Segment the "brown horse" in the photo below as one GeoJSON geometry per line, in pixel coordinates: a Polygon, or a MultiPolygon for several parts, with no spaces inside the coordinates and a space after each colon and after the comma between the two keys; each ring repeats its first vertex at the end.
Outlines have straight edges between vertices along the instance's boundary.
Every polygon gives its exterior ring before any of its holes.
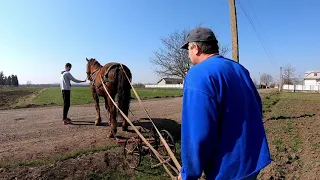
{"type": "MultiPolygon", "coordinates": [[[[95,125],[100,125],[101,121],[99,101],[99,96],[103,97],[105,101],[105,107],[109,113],[110,131],[109,138],[114,138],[117,131],[117,120],[116,120],[118,112],[106,92],[102,84],[104,83],[111,97],[114,99],[117,93],[118,97],[117,105],[126,116],[128,115],[129,107],[131,96],[131,88],[130,84],[132,77],[132,75],[129,68],[122,64],[122,68],[119,63],[114,62],[108,63],[103,66],[96,60],[94,58],[88,59],[86,57],[87,63],[87,79],[91,81],[90,86],[93,98],[95,101],[96,114],[96,118],[95,125]],[[128,80],[129,77],[130,83],[128,80]]],[[[122,127],[123,132],[128,130],[128,122],[120,115],[123,120],[122,127]]]]}

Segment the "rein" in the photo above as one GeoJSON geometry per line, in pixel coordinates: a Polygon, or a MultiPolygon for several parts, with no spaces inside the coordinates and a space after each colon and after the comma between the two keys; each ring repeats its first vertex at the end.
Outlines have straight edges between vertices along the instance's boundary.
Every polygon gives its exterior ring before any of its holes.
{"type": "MultiPolygon", "coordinates": [[[[171,165],[168,161],[164,159],[164,157],[160,155],[158,151],[153,148],[152,146],[132,123],[129,119],[121,110],[111,97],[104,83],[102,83],[103,87],[110,99],[114,105],[119,111],[126,121],[132,126],[134,130],[145,144],[146,144],[155,155],[160,162],[158,165],[162,165],[171,179],[176,179],[176,175],[175,177],[169,170],[167,166],[169,166],[175,173],[179,174],[179,170],[181,169],[181,166],[177,160],[175,156],[169,147],[167,143],[150,117],[150,116],[144,107],[143,108],[142,102],[139,96],[135,90],[121,63],[120,64],[121,68],[124,73],[134,92],[139,102],[139,103],[146,113],[150,121],[151,122],[160,138],[161,141],[165,147],[171,159],[173,160],[175,167],[171,165]]],[[[102,76],[101,78],[100,76],[101,80],[102,82],[102,76]]]]}
{"type": "Polygon", "coordinates": [[[92,72],[93,73],[86,72],[89,76],[88,80],[93,81],[96,79],[96,75],[94,79],[92,79],[92,77],[98,70],[99,72],[101,68],[97,68],[97,69],[92,72]]]}

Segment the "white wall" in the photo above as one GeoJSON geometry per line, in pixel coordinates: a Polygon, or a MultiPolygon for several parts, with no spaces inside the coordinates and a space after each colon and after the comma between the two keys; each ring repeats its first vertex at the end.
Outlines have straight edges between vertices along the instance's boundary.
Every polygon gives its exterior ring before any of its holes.
{"type": "Polygon", "coordinates": [[[308,91],[319,92],[320,94],[320,85],[283,85],[282,88],[283,90],[288,91],[308,91]]]}
{"type": "Polygon", "coordinates": [[[318,82],[315,80],[304,80],[304,85],[320,85],[320,84],[319,80],[318,82]]]}
{"type": "Polygon", "coordinates": [[[162,85],[156,84],[158,85],[145,85],[145,88],[177,88],[182,89],[183,88],[183,84],[160,84],[162,85]]]}

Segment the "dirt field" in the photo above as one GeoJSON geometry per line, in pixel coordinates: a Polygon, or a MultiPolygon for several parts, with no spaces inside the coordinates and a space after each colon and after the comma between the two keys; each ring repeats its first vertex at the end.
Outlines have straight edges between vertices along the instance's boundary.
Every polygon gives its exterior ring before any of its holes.
{"type": "Polygon", "coordinates": [[[273,106],[268,109],[264,116],[265,125],[268,137],[269,145],[272,155],[273,163],[261,172],[260,177],[262,179],[270,179],[271,176],[274,179],[320,179],[320,113],[320,94],[294,93],[286,93],[279,95],[275,95],[264,101],[269,103],[273,106]]]}
{"type": "MultiPolygon", "coordinates": [[[[39,164],[39,160],[45,160],[49,158],[51,162],[53,156],[59,159],[68,157],[90,148],[94,151],[101,148],[114,149],[117,144],[114,139],[108,139],[107,136],[109,129],[106,125],[106,110],[102,108],[102,119],[105,126],[94,126],[95,114],[95,108],[91,105],[84,106],[72,106],[70,109],[70,116],[75,123],[74,125],[63,125],[62,120],[62,108],[53,107],[41,108],[6,110],[0,112],[0,120],[1,124],[0,129],[0,163],[3,167],[6,165],[19,165],[20,162],[25,162],[21,165],[30,164],[39,164]]],[[[161,129],[161,124],[171,124],[170,127],[178,127],[176,121],[180,121],[181,103],[181,98],[176,98],[172,99],[151,100],[145,101],[144,105],[151,117],[155,119],[161,129]]],[[[32,176],[35,172],[37,175],[34,179],[38,178],[38,173],[45,173],[38,168],[20,167],[8,170],[4,168],[0,170],[0,178],[13,178],[16,176],[23,180],[25,176],[32,176]]],[[[131,110],[135,116],[129,115],[130,120],[134,120],[147,117],[138,104],[133,101],[131,110]]],[[[96,160],[101,162],[91,162],[91,166],[85,165],[83,168],[88,171],[94,166],[98,166],[103,162],[103,158],[96,160]]],[[[61,174],[60,170],[55,172],[54,177],[59,179],[61,174]]],[[[122,136],[126,136],[127,134],[122,133],[120,126],[118,129],[118,135],[122,136]]],[[[174,135],[179,133],[177,129],[169,130],[174,135]]],[[[68,162],[63,162],[68,164],[66,168],[70,168],[75,168],[73,162],[71,167],[68,162]]],[[[121,158],[120,152],[121,148],[118,148],[118,151],[113,151],[121,158]]],[[[111,158],[112,162],[117,163],[122,162],[116,159],[111,158]]],[[[81,171],[81,168],[77,167],[77,171],[81,171]]],[[[103,166],[98,167],[103,171],[103,166]]],[[[96,155],[91,158],[97,158],[96,155]]]]}
{"type": "MultiPolygon", "coordinates": [[[[94,126],[95,114],[94,106],[90,105],[72,106],[70,110],[70,117],[75,121],[75,125],[63,125],[61,121],[62,107],[33,108],[6,110],[0,111],[0,179],[120,179],[168,179],[162,171],[143,167],[141,172],[129,170],[123,165],[122,152],[115,140],[106,138],[109,130],[106,121],[107,113],[102,107],[102,115],[104,126],[94,126]]],[[[305,95],[301,94],[296,96],[261,93],[265,100],[264,105],[265,114],[264,119],[273,160],[272,164],[260,173],[259,179],[317,179],[320,175],[320,138],[319,134],[320,122],[320,104],[319,97],[305,95]]],[[[170,98],[144,101],[144,105],[151,116],[156,122],[158,127],[168,129],[177,140],[179,140],[180,130],[179,123],[181,119],[181,98],[170,98]]],[[[131,109],[135,117],[129,116],[130,120],[135,120],[147,117],[138,104],[133,101],[131,109]]],[[[118,135],[126,137],[130,133],[123,133],[119,126],[118,135]]],[[[144,166],[148,165],[147,161],[144,166]]]]}

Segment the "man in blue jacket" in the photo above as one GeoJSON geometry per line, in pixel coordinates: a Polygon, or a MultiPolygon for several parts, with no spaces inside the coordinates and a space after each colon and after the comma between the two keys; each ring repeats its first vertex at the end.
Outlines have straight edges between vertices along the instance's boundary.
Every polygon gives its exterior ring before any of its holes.
{"type": "Polygon", "coordinates": [[[271,159],[267,140],[262,118],[262,104],[261,99],[251,78],[247,69],[235,61],[225,58],[219,54],[218,42],[210,29],[201,27],[191,30],[187,38],[187,42],[182,47],[182,49],[187,49],[191,60],[194,66],[189,71],[185,79],[183,92],[181,146],[182,167],[180,171],[179,179],[188,180],[195,180],[201,177],[203,171],[207,180],[222,180],[233,179],[237,180],[248,179],[256,179],[259,171],[271,163],[271,159]]]}

